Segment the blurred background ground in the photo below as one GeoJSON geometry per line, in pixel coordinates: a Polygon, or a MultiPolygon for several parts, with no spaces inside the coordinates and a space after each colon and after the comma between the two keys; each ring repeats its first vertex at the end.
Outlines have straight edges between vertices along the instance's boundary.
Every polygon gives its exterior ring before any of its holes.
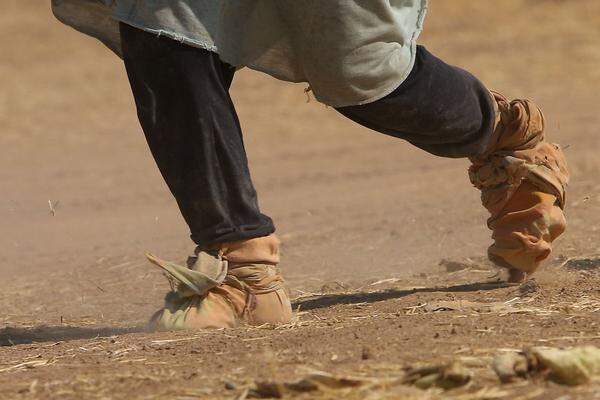
{"type": "MultiPolygon", "coordinates": [[[[0,396],[92,396],[67,379],[59,378],[66,371],[86,374],[80,367],[86,363],[69,348],[86,347],[92,337],[138,330],[160,304],[167,285],[159,272],[146,265],[142,254],[149,249],[163,258],[182,259],[193,249],[187,229],[151,158],[135,116],[134,106],[121,61],[96,42],[54,21],[47,3],[38,0],[4,0],[0,17],[0,340],[18,345],[0,350],[0,363],[10,368],[30,356],[56,359],[44,369],[2,371],[0,366],[0,396]],[[56,347],[18,344],[36,341],[54,343],[65,340],[56,347]],[[35,380],[45,390],[19,392],[35,380]],[[83,363],[68,368],[67,355],[83,363]]],[[[476,273],[448,277],[438,264],[441,259],[479,259],[490,241],[478,195],[466,178],[467,161],[435,158],[396,139],[365,130],[315,101],[307,103],[302,86],[280,82],[259,73],[243,70],[234,79],[233,95],[245,133],[251,168],[264,212],[272,215],[284,242],[283,269],[295,296],[308,292],[355,290],[385,278],[399,278],[398,286],[448,286],[484,279],[476,273]]],[[[578,297],[598,298],[597,275],[580,276],[556,267],[569,257],[600,254],[600,146],[597,93],[600,87],[600,3],[593,0],[503,0],[503,1],[432,0],[421,43],[446,61],[470,70],[489,86],[512,97],[529,97],[539,103],[546,113],[551,139],[569,147],[566,151],[573,174],[568,208],[569,232],[560,240],[553,259],[538,279],[546,296],[537,297],[542,308],[554,297],[574,302],[578,297]]],[[[395,302],[369,302],[367,315],[387,315],[394,325],[378,326],[383,321],[351,319],[360,314],[352,305],[319,307],[315,315],[327,319],[348,315],[342,332],[362,332],[365,338],[376,337],[387,358],[426,359],[443,351],[433,339],[433,321],[391,312],[403,307],[395,302]]],[[[267,356],[274,368],[293,375],[296,365],[329,361],[337,345],[341,353],[360,344],[332,340],[333,328],[311,326],[285,333],[285,344],[278,337],[268,339],[274,355],[267,356]],[[308,354],[290,360],[279,354],[292,344],[306,348],[308,354]]],[[[542,337],[564,336],[565,317],[556,315],[546,331],[530,323],[531,319],[511,317],[511,324],[522,324],[514,335],[495,335],[494,344],[524,346],[542,337]]],[[[241,346],[249,334],[240,330],[229,340],[227,334],[214,334],[202,339],[212,351],[196,358],[206,360],[224,359],[220,371],[231,372],[239,360],[224,347],[230,340],[241,346]]],[[[159,381],[178,368],[197,368],[205,373],[188,346],[172,349],[173,356],[154,354],[159,381]]],[[[102,396],[130,398],[129,363],[120,363],[122,392],[106,392],[102,396]]],[[[472,299],[508,299],[510,288],[489,293],[467,290],[458,295],[472,299]]],[[[581,317],[588,335],[597,336],[598,312],[587,310],[581,317]]],[[[115,382],[101,376],[107,365],[115,365],[108,355],[88,371],[99,376],[96,386],[115,382]]],[[[167,383],[160,385],[150,379],[145,394],[180,395],[167,383]]],[[[449,294],[409,294],[398,301],[418,305],[427,296],[427,302],[449,294]]],[[[144,333],[119,336],[130,347],[154,339],[144,333]]],[[[458,342],[470,342],[475,348],[482,339],[472,331],[459,332],[458,342]]],[[[506,325],[506,319],[492,319],[489,324],[506,325]]],[[[598,343],[596,338],[577,341],[598,343]]]]}

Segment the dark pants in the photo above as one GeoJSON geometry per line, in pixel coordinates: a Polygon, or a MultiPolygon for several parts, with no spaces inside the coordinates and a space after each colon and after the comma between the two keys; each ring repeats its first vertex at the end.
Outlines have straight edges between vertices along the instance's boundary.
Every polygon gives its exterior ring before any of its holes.
{"type": "MultiPolygon", "coordinates": [[[[235,69],[220,61],[217,54],[160,37],[121,23],[122,50],[141,125],[155,160],[191,231],[192,240],[202,246],[269,235],[275,230],[272,220],[260,212],[255,191],[249,173],[240,125],[229,92],[235,69]]],[[[378,101],[364,105],[339,108],[340,113],[371,129],[406,140],[433,154],[449,157],[463,157],[475,155],[483,150],[492,133],[494,114],[491,97],[485,87],[468,72],[446,64],[432,55],[423,47],[418,47],[416,65],[407,79],[393,93],[378,101]]]]}

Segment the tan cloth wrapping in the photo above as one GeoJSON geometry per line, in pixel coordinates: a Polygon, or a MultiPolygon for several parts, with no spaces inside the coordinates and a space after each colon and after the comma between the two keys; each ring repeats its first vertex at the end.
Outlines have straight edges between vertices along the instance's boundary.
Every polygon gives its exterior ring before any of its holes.
{"type": "Polygon", "coordinates": [[[492,93],[498,105],[498,120],[492,144],[482,156],[470,158],[473,163],[469,170],[469,176],[474,186],[481,190],[483,204],[491,214],[487,224],[493,232],[494,243],[489,249],[490,259],[499,265],[526,273],[533,273],[550,254],[552,241],[564,231],[566,224],[563,213],[569,176],[564,155],[559,146],[546,141],[544,132],[545,122],[542,112],[535,104],[527,100],[515,100],[511,102],[498,93],[492,93]]]}
{"type": "Polygon", "coordinates": [[[177,283],[177,288],[166,295],[164,308],[155,313],[150,322],[151,330],[173,330],[234,327],[244,323],[255,325],[270,323],[276,324],[289,322],[291,318],[291,307],[283,279],[279,270],[275,265],[278,260],[278,238],[272,236],[222,245],[221,249],[208,252],[197,249],[194,256],[188,258],[188,266],[181,266],[158,258],[150,254],[147,255],[149,260],[169,274],[177,283]]]}
{"type": "Polygon", "coordinates": [[[226,243],[214,246],[212,248],[221,250],[224,258],[229,261],[235,263],[260,263],[276,265],[280,260],[279,247],[280,249],[280,241],[277,236],[272,234],[272,235],[242,241],[226,243]]]}

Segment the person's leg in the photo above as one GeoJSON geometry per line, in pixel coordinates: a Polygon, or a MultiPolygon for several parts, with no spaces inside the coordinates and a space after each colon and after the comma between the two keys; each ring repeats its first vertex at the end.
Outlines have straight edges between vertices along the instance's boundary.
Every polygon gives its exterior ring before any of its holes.
{"type": "Polygon", "coordinates": [[[285,322],[291,318],[291,308],[277,264],[279,260],[279,240],[273,235],[274,227],[271,219],[259,211],[256,193],[250,178],[240,125],[228,90],[234,74],[234,68],[220,61],[217,54],[148,33],[121,23],[121,35],[124,60],[136,104],[139,119],[153,156],[190,229],[192,238],[198,245],[195,255],[189,258],[186,268],[166,262],[149,254],[149,259],[179,281],[178,289],[167,296],[165,308],[156,313],[151,322],[153,329],[186,329],[235,326],[244,322],[255,324],[285,322]]]}
{"type": "Polygon", "coordinates": [[[433,154],[446,157],[465,157],[481,153],[491,139],[496,117],[494,102],[490,93],[482,83],[467,71],[447,64],[433,55],[422,46],[418,46],[414,67],[405,81],[393,92],[380,100],[364,105],[344,107],[337,110],[345,116],[364,126],[382,133],[407,140],[412,144],[433,154]]]}
{"type": "Polygon", "coordinates": [[[234,68],[220,61],[217,54],[193,47],[122,24],[121,32],[124,60],[137,108],[139,119],[154,158],[190,229],[192,239],[200,246],[266,236],[274,232],[273,220],[259,211],[256,193],[251,180],[238,117],[228,91],[234,74],[234,68]]]}
{"type": "Polygon", "coordinates": [[[508,268],[513,281],[522,280],[526,275],[535,271],[551,252],[551,242],[565,230],[565,220],[562,212],[568,175],[563,154],[558,146],[545,141],[543,114],[531,101],[517,100],[509,101],[499,94],[491,92],[468,71],[446,64],[419,45],[415,65],[408,78],[391,94],[370,104],[340,108],[339,112],[358,123],[380,132],[403,139],[433,154],[448,157],[469,157],[473,164],[469,171],[471,182],[482,191],[482,202],[491,214],[487,224],[492,229],[494,242],[488,251],[490,259],[499,265],[508,268]]]}

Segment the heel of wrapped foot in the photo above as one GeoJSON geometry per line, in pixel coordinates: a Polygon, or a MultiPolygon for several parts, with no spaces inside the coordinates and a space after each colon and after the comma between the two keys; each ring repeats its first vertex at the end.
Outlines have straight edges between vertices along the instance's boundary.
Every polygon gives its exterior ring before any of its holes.
{"type": "Polygon", "coordinates": [[[566,225],[563,210],[559,207],[555,195],[541,192],[530,183],[526,182],[520,186],[499,216],[487,222],[493,232],[492,237],[494,242],[487,251],[491,261],[500,266],[508,269],[512,276],[511,280],[521,280],[538,269],[543,261],[551,254],[553,241],[564,232],[566,225]]]}

